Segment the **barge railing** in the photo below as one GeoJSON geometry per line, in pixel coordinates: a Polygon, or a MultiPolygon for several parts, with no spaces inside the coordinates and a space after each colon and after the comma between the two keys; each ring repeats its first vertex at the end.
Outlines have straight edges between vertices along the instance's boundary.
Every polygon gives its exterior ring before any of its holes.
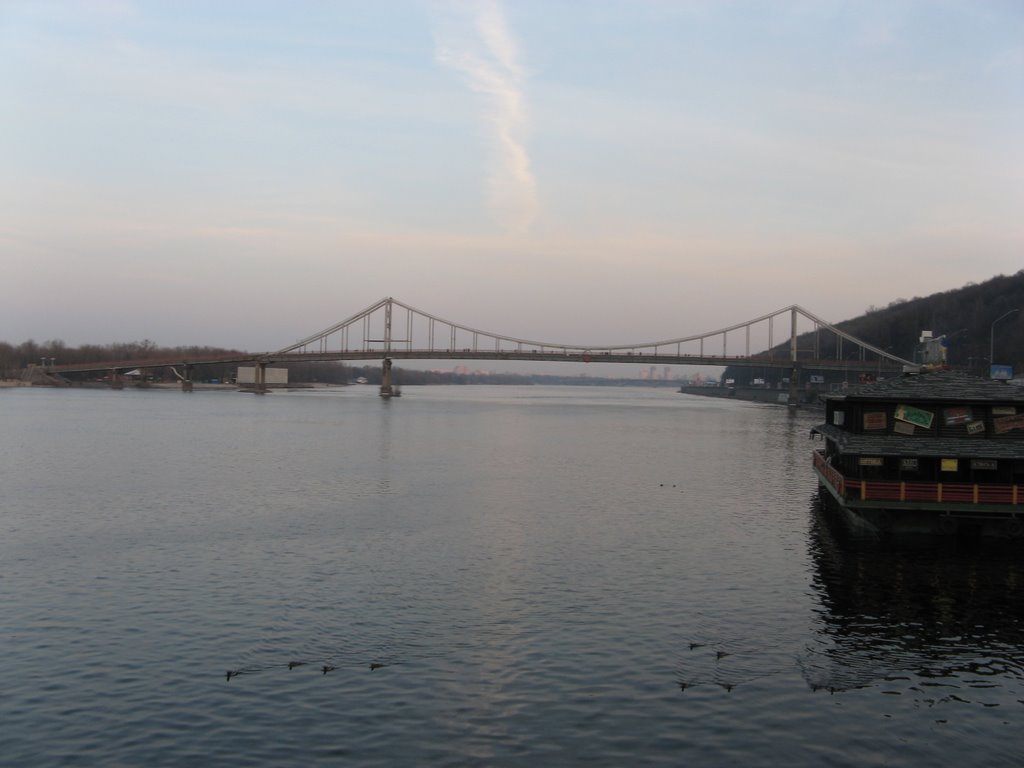
{"type": "Polygon", "coordinates": [[[860,480],[843,476],[837,469],[829,464],[820,450],[814,450],[814,466],[840,497],[853,501],[882,502],[886,501],[999,505],[1018,505],[1024,502],[1024,494],[1017,484],[940,483],[928,482],[889,481],[860,480]]]}

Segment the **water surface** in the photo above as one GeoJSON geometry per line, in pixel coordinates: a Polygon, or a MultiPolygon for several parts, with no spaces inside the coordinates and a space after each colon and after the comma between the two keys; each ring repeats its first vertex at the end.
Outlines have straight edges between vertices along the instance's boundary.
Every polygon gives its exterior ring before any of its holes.
{"type": "Polygon", "coordinates": [[[0,763],[7,765],[560,765],[577,762],[593,765],[1021,765],[1023,578],[1016,553],[937,547],[910,549],[848,541],[820,509],[809,457],[813,413],[676,394],[669,389],[504,387],[408,387],[400,400],[382,402],[368,386],[253,396],[229,392],[10,390],[0,392],[0,426],[5,437],[0,469],[0,649],[6,664],[0,704],[0,763]]]}

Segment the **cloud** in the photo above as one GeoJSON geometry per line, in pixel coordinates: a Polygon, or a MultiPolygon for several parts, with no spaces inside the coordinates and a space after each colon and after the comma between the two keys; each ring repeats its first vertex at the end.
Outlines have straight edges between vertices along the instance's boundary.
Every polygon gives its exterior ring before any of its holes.
{"type": "Polygon", "coordinates": [[[496,2],[488,1],[473,6],[472,26],[468,30],[464,22],[439,34],[436,54],[438,62],[461,73],[472,90],[482,95],[485,106],[483,119],[489,130],[494,149],[488,182],[491,208],[498,220],[513,232],[526,232],[536,217],[538,206],[536,184],[525,145],[528,123],[524,92],[524,74],[518,60],[518,47],[509,30],[500,6],[496,2]]]}

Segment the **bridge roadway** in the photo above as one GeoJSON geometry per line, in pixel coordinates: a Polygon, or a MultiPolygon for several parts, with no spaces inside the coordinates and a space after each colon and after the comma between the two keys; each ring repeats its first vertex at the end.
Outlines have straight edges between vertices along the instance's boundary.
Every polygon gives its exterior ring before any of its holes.
{"type": "Polygon", "coordinates": [[[200,357],[152,358],[47,366],[42,370],[52,374],[98,372],[122,372],[133,369],[174,368],[190,368],[203,365],[230,364],[269,365],[288,363],[361,361],[390,359],[395,360],[455,360],[611,363],[660,366],[669,365],[732,366],[791,370],[794,366],[804,370],[829,371],[869,371],[892,374],[902,372],[902,366],[888,360],[846,360],[798,358],[795,362],[787,358],[766,356],[762,354],[749,356],[679,355],[548,350],[515,351],[507,350],[406,350],[392,349],[388,352],[379,349],[323,352],[289,352],[200,357]]]}
{"type": "MultiPolygon", "coordinates": [[[[257,362],[276,363],[360,360],[378,360],[384,358],[414,360],[440,359],[455,360],[565,362],[600,363],[625,363],[662,366],[669,365],[731,366],[784,369],[791,370],[795,364],[787,358],[758,355],[750,356],[668,355],[663,354],[562,351],[479,351],[393,350],[387,353],[380,351],[363,351],[320,353],[289,353],[260,356],[257,362]]],[[[884,373],[899,373],[903,366],[887,361],[797,359],[797,368],[827,371],[878,371],[884,373]]]]}
{"type": "MultiPolygon", "coordinates": [[[[451,322],[387,297],[347,319],[278,351],[254,354],[238,353],[201,357],[153,358],[41,367],[44,373],[109,372],[112,386],[122,386],[122,373],[137,368],[172,367],[186,392],[191,390],[193,369],[201,365],[247,363],[255,367],[254,391],[265,392],[266,366],[283,363],[382,360],[381,396],[391,397],[391,367],[394,360],[436,360],[607,363],[653,366],[681,365],[783,369],[797,373],[801,370],[889,373],[900,372],[915,364],[856,338],[796,305],[708,333],[647,343],[602,347],[589,347],[540,342],[493,333],[451,322]],[[751,332],[767,327],[767,350],[775,350],[773,329],[776,318],[781,318],[789,328],[788,356],[768,351],[751,354],[751,332]],[[835,336],[836,359],[821,359],[818,335],[823,331],[835,336]],[[744,355],[728,354],[730,335],[735,346],[739,336],[744,355]],[[721,344],[721,355],[705,355],[705,343],[721,344]],[[813,332],[798,333],[801,321],[813,324],[813,332]],[[843,355],[843,341],[855,348],[854,355],[843,355]],[[683,353],[684,345],[697,345],[695,352],[683,353]],[[675,354],[664,354],[661,350],[674,348],[675,354]],[[798,347],[801,337],[810,348],[798,347]]],[[[799,375],[790,375],[791,402],[795,402],[799,375]]]]}

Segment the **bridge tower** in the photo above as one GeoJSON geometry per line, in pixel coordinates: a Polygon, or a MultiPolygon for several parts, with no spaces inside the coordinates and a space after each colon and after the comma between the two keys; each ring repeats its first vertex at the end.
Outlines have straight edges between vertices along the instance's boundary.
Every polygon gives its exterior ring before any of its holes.
{"type": "Polygon", "coordinates": [[[791,325],[790,358],[792,365],[789,380],[789,389],[787,405],[791,408],[797,407],[799,403],[799,391],[800,365],[798,361],[798,349],[797,345],[798,329],[798,315],[797,306],[791,307],[791,325]]]}
{"type": "Polygon", "coordinates": [[[385,302],[384,331],[384,357],[382,365],[382,377],[379,395],[383,398],[390,398],[394,394],[391,375],[392,361],[390,358],[392,334],[392,302],[390,298],[385,302]]]}

